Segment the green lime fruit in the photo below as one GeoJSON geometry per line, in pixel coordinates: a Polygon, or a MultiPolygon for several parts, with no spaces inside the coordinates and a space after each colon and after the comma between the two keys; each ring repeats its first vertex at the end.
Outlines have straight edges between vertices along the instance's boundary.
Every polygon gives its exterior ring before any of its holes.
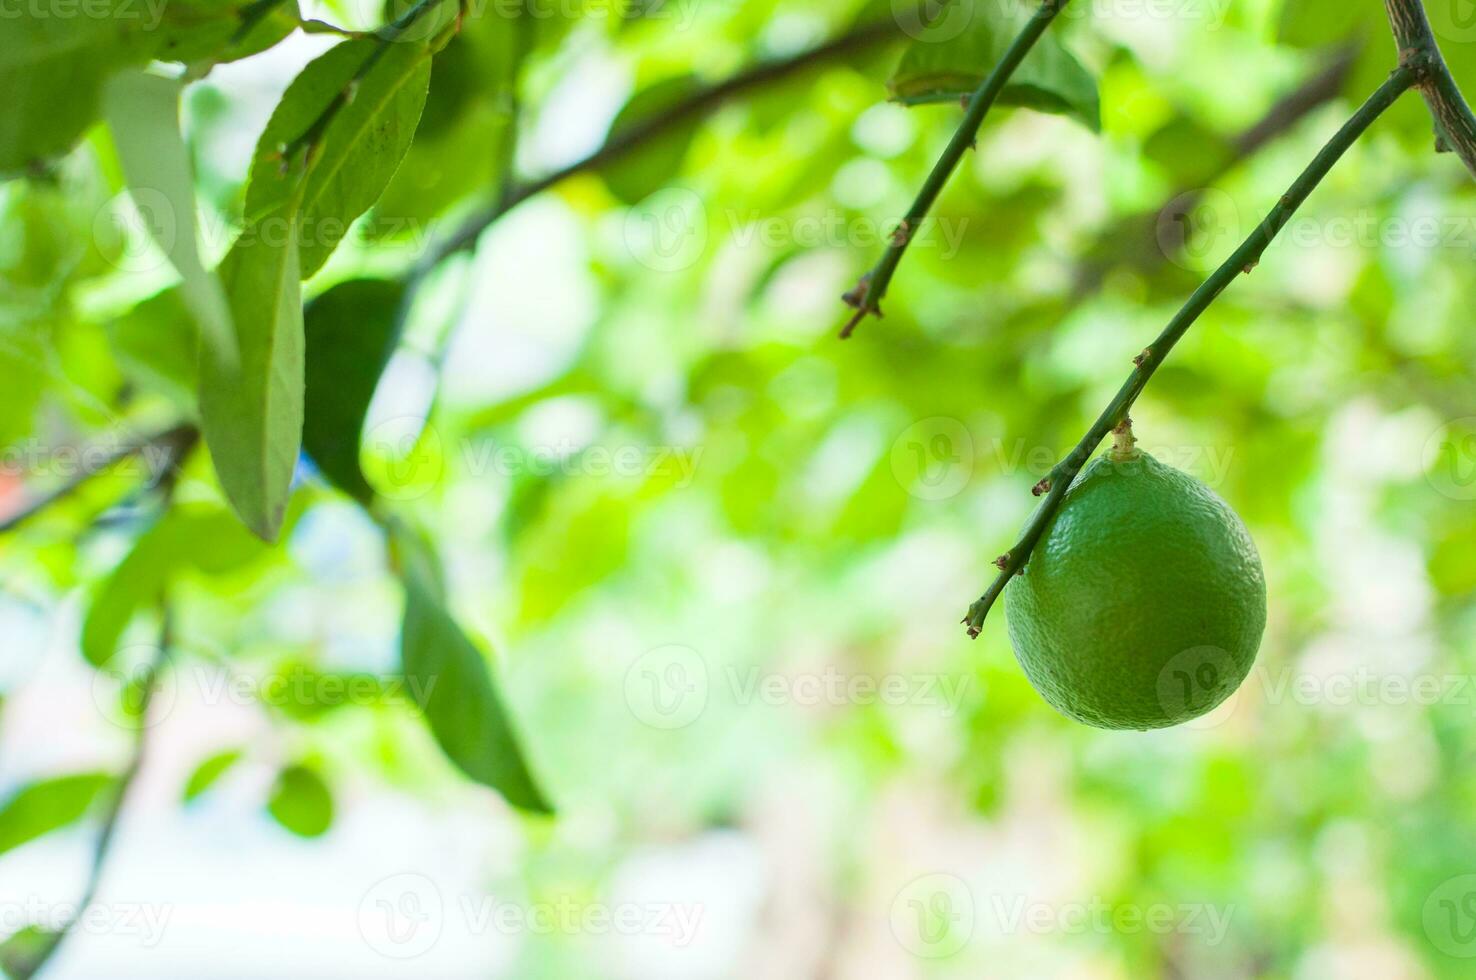
{"type": "Polygon", "coordinates": [[[1046,526],[1024,570],[1009,582],[1004,595],[1010,640],[1029,681],[1049,704],[1070,718],[1099,728],[1147,730],[1180,724],[1212,710],[1236,690],[1252,666],[1266,622],[1266,590],[1262,567],[1252,539],[1234,510],[1200,481],[1134,448],[1129,428],[1112,450],[1085,466],[1065,495],[1061,507],[1046,526]]]}

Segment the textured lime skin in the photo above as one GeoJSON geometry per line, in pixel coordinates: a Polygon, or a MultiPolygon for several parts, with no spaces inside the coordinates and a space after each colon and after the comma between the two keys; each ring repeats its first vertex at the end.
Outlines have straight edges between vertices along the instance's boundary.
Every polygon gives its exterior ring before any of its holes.
{"type": "Polygon", "coordinates": [[[1210,711],[1236,690],[1252,666],[1266,621],[1266,590],[1261,562],[1248,532],[1233,510],[1201,482],[1143,452],[1126,461],[1102,455],[1082,470],[1038,542],[1024,572],[1011,580],[1004,593],[1010,639],[1023,670],[1042,697],[1062,714],[1097,728],[1142,730],[1176,725],[1210,711]]]}

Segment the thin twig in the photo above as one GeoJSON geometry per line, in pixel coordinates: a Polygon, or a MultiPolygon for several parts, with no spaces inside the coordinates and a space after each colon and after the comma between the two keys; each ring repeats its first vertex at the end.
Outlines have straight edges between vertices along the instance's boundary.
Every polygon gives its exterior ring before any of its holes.
{"type": "Polygon", "coordinates": [[[1476,120],[1454,80],[1442,56],[1420,0],[1385,0],[1385,6],[1399,53],[1400,64],[1411,67],[1417,73],[1416,84],[1434,120],[1440,149],[1455,151],[1472,175],[1476,177],[1476,120]]]}
{"type": "Polygon", "coordinates": [[[789,57],[765,62],[701,90],[656,115],[635,122],[609,138],[595,151],[553,172],[524,183],[507,183],[493,204],[467,218],[455,231],[425,254],[408,273],[398,317],[401,331],[423,283],[443,261],[474,246],[482,233],[519,205],[578,174],[594,171],[621,158],[645,144],[737,98],[832,59],[856,53],[899,37],[897,21],[888,18],[863,24],[842,35],[789,57]]]}
{"type": "Polygon", "coordinates": [[[1231,141],[1232,157],[1220,173],[1256,152],[1288,131],[1309,114],[1337,97],[1350,77],[1363,49],[1363,43],[1355,41],[1338,48],[1320,68],[1305,81],[1277,100],[1259,120],[1236,135],[1231,141]]]}
{"type": "Polygon", "coordinates": [[[1173,206],[1175,215],[1191,213],[1208,189],[1265,147],[1292,129],[1312,112],[1336,98],[1348,79],[1362,47],[1356,43],[1343,47],[1308,79],[1276,101],[1259,120],[1230,138],[1231,153],[1213,172],[1170,193],[1159,207],[1121,217],[1097,234],[1093,243],[1086,247],[1071,273],[1072,289],[1058,315],[1077,306],[1101,286],[1108,272],[1117,264],[1127,263],[1142,269],[1169,260],[1155,232],[1166,211],[1173,206]]]}
{"type": "Polygon", "coordinates": [[[15,980],[28,980],[40,971],[58,951],[85,915],[96,897],[108,856],[115,841],[118,826],[130,791],[145,763],[148,754],[149,712],[159,676],[168,661],[173,640],[171,615],[165,607],[158,648],[141,679],[142,686],[137,712],[138,719],[133,750],[129,763],[119,778],[94,845],[88,879],[74,915],[62,928],[48,935],[34,955],[18,967],[11,968],[15,980]]]}
{"type": "Polygon", "coordinates": [[[1271,241],[1349,147],[1397,98],[1417,82],[1417,71],[1403,63],[1344,124],[1292,184],[1256,229],[1206,281],[1201,285],[1167,325],[1157,338],[1134,359],[1134,370],[1076,447],[1035,487],[1035,494],[1047,493],[1017,543],[997,561],[1001,571],[982,596],[972,604],[964,621],[970,635],[977,638],[986,616],[1010,579],[1024,567],[1050,519],[1056,514],[1074,478],[1104,437],[1127,418],[1128,412],[1159,365],[1192,324],[1237,277],[1252,270],[1271,241]]]}
{"type": "MultiPolygon", "coordinates": [[[[144,673],[136,714],[137,726],[132,757],[119,779],[113,797],[105,813],[94,847],[88,879],[74,915],[66,925],[47,936],[35,954],[19,967],[11,970],[17,980],[30,980],[57,952],[95,899],[129,791],[143,767],[147,756],[150,723],[149,714],[159,677],[167,663],[174,643],[173,616],[167,597],[160,597],[161,622],[158,646],[144,673]]],[[[170,461],[161,474],[157,486],[166,510],[172,502],[180,473],[177,463],[194,446],[200,435],[192,428],[182,427],[171,432],[175,437],[166,443],[170,461]]]]}
{"type": "Polygon", "coordinates": [[[897,37],[900,30],[893,19],[868,23],[822,44],[786,58],[766,62],[703,89],[679,103],[621,129],[590,154],[544,176],[524,183],[511,185],[495,203],[471,217],[427,255],[417,268],[420,275],[450,256],[473,246],[481,233],[518,205],[575,175],[597,169],[620,158],[644,144],[746,93],[787,78],[822,62],[859,51],[897,37]]]}
{"type": "Polygon", "coordinates": [[[255,27],[275,10],[283,5],[286,0],[256,0],[239,10],[240,21],[229,42],[229,46],[235,46],[244,41],[255,27]]]}
{"type": "Polygon", "coordinates": [[[964,118],[925,182],[909,211],[891,237],[889,246],[873,269],[863,279],[864,287],[844,297],[857,310],[840,332],[841,339],[849,337],[862,319],[869,315],[881,316],[880,302],[905,251],[965,153],[972,148],[978,131],[989,111],[1016,69],[1069,0],[1040,0],[1040,5],[998,62],[969,98],[964,118]]]}
{"type": "MultiPolygon", "coordinates": [[[[157,479],[176,466],[178,461],[198,438],[198,432],[191,425],[181,425],[117,450],[93,463],[88,463],[66,483],[28,505],[25,509],[0,521],[0,535],[8,532],[60,502],[72,496],[93,478],[136,456],[142,455],[155,448],[164,448],[169,455],[162,472],[154,475],[157,479]]],[[[98,454],[83,451],[77,455],[85,461],[98,454]]]]}
{"type": "MultiPolygon", "coordinates": [[[[443,0],[419,0],[399,17],[373,34],[375,46],[348,81],[334,96],[312,124],[282,149],[283,166],[289,166],[298,153],[305,150],[309,163],[320,145],[326,131],[342,110],[353,101],[358,87],[389,50],[389,46],[398,41],[420,17],[443,0]]],[[[459,30],[460,22],[459,17],[455,25],[459,30]]]]}

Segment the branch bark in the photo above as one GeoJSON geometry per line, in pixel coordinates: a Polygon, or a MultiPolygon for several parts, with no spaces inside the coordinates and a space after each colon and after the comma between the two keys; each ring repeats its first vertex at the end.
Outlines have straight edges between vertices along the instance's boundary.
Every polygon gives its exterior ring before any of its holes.
{"type": "Polygon", "coordinates": [[[115,841],[118,827],[129,793],[144,765],[148,755],[149,711],[159,675],[167,663],[173,640],[171,618],[166,607],[158,648],[144,675],[138,710],[138,726],[129,763],[119,778],[95,842],[87,882],[76,906],[76,912],[67,924],[47,938],[29,961],[13,972],[15,980],[27,980],[39,973],[58,951],[84,916],[96,897],[108,856],[115,841]]]}
{"type": "MultiPolygon", "coordinates": [[[[70,497],[95,477],[121,463],[140,455],[153,448],[163,448],[169,453],[169,462],[165,470],[175,466],[194,444],[200,434],[191,425],[181,425],[117,450],[86,466],[64,484],[31,503],[19,512],[0,521],[0,535],[11,531],[56,504],[70,497]]],[[[85,460],[97,454],[83,452],[78,455],[85,460]]],[[[155,475],[161,479],[167,478],[168,472],[155,475]]]]}
{"type": "Polygon", "coordinates": [[[1128,412],[1160,364],[1198,318],[1238,276],[1251,271],[1273,239],[1339,159],[1389,106],[1418,81],[1419,73],[1409,64],[1401,64],[1324,146],[1257,227],[1218,269],[1201,285],[1168,324],[1158,337],[1134,359],[1134,370],[1076,447],[1035,487],[1035,494],[1046,493],[1016,544],[996,561],[1001,571],[982,596],[972,604],[964,620],[970,636],[977,638],[987,615],[1010,579],[1024,567],[1049,522],[1059,509],[1072,481],[1107,434],[1128,421],[1128,412]]]}
{"type": "MultiPolygon", "coordinates": [[[[311,165],[327,130],[334,120],[353,100],[359,85],[388,51],[390,45],[399,41],[415,22],[432,8],[440,4],[444,0],[418,0],[409,10],[371,35],[377,44],[343,88],[338,92],[309,127],[282,150],[283,166],[290,166],[299,152],[305,150],[307,164],[311,165]]],[[[451,29],[453,33],[461,27],[459,18],[451,29]]]]}
{"type": "Polygon", "coordinates": [[[708,87],[655,116],[635,123],[612,137],[592,153],[542,177],[510,187],[497,202],[469,218],[418,265],[414,278],[418,279],[443,260],[474,245],[481,233],[521,203],[580,173],[591,171],[622,157],[639,146],[750,91],[784,79],[820,63],[857,52],[897,37],[899,29],[894,19],[871,22],[827,42],[787,58],[767,62],[708,87]]]}
{"type": "Polygon", "coordinates": [[[1098,289],[1113,266],[1124,263],[1145,269],[1168,260],[1156,233],[1163,214],[1172,204],[1180,213],[1192,211],[1207,189],[1218,183],[1229,172],[1292,129],[1314,111],[1334,99],[1342,89],[1362,48],[1355,43],[1340,50],[1312,76],[1276,101],[1259,120],[1231,138],[1232,153],[1227,163],[1191,186],[1180,186],[1155,209],[1124,216],[1099,233],[1076,263],[1071,273],[1072,289],[1064,301],[1067,309],[1073,308],[1098,289]]]}
{"type": "Polygon", "coordinates": [[[1449,71],[1441,53],[1420,0],[1385,0],[1386,10],[1399,52],[1400,64],[1416,71],[1416,84],[1434,120],[1440,149],[1455,151],[1471,174],[1476,177],[1476,120],[1449,71]]]}
{"type": "Polygon", "coordinates": [[[1040,5],[998,62],[969,98],[965,116],[899,227],[893,233],[891,243],[878,262],[853,291],[842,298],[857,310],[840,332],[841,339],[847,338],[867,315],[881,316],[880,303],[910,241],[966,151],[972,148],[978,131],[992,106],[1014,72],[1069,0],[1040,0],[1040,5]]]}

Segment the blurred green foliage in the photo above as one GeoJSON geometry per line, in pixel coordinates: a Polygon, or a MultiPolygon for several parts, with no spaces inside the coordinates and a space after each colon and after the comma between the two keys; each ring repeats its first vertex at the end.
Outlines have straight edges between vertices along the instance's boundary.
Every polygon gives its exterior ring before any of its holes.
{"type": "MultiPolygon", "coordinates": [[[[281,675],[378,678],[369,694],[258,699],[279,738],[218,754],[204,747],[180,798],[195,799],[256,762],[279,774],[260,806],[297,836],[329,835],[350,778],[452,807],[486,802],[454,766],[507,791],[485,739],[518,739],[520,805],[555,804],[561,817],[518,816],[523,861],[485,870],[489,891],[602,894],[632,856],[734,827],[763,851],[773,904],[824,905],[813,961],[853,970],[861,954],[898,976],[1467,977],[1475,950],[1450,882],[1476,871],[1476,606],[1475,187],[1454,157],[1433,154],[1429,116],[1411,95],[1340,163],[1255,269],[1218,300],[1157,375],[1133,413],[1142,447],[1210,484],[1250,526],[1268,573],[1270,620],[1257,667],[1237,698],[1203,722],[1151,735],[1094,732],[1054,715],[1019,673],[998,620],[971,644],[957,622],[1034,504],[1028,490],[1087,427],[1142,347],[1396,60],[1377,8],[1301,0],[1155,5],[1081,3],[1052,32],[1098,82],[1101,131],[1021,108],[993,113],[892,283],[885,314],[839,344],[840,296],[874,260],[961,116],[956,104],[905,108],[886,100],[907,39],[862,47],[730,100],[619,165],[577,174],[515,209],[426,281],[371,404],[359,368],[384,362],[384,315],[402,277],[461,221],[692,90],[890,14],[889,3],[748,3],[489,7],[435,56],[418,135],[382,194],[308,283],[309,441],[278,546],[256,544],[234,520],[203,449],[180,464],[172,509],[162,513],[147,456],[115,468],[0,538],[5,601],[53,614],[81,597],[75,656],[109,668],[96,681],[110,709],[158,638],[158,598],[173,609],[172,676],[221,670],[260,693],[281,675]],[[967,880],[974,900],[970,941],[939,959],[895,937],[894,897],[930,873],[967,880]],[[426,657],[454,655],[458,700],[428,729],[396,661],[404,578],[426,657]],[[1359,51],[1338,87],[1247,156],[1236,140],[1352,44],[1359,51]],[[1096,902],[1121,910],[1175,909],[1174,928],[1062,926],[1061,913],[1096,902]],[[313,310],[339,306],[362,358],[312,361],[313,310]],[[800,679],[900,679],[906,696],[800,697],[800,679]],[[367,416],[362,447],[313,431],[314,389],[342,391],[340,433],[367,416]],[[1228,916],[1223,937],[1184,923],[1186,905],[1228,916]],[[1015,900],[1056,913],[1039,929],[1008,921],[1015,900]],[[323,476],[375,494],[368,513],[323,476]]],[[[30,172],[0,186],[0,510],[13,513],[71,479],[79,448],[130,445],[198,415],[191,316],[131,202],[108,128],[76,121],[80,146],[40,167],[13,155],[9,126],[0,166],[30,172]]],[[[190,76],[183,110],[206,260],[219,262],[242,226],[256,139],[293,74],[337,38],[314,32],[258,56],[190,76]]],[[[0,743],[0,851],[83,819],[113,778],[29,767],[27,743],[0,743]]],[[[554,933],[520,947],[516,976],[590,975],[601,960],[587,937],[554,933]]],[[[1445,0],[1429,13],[1458,82],[1476,88],[1476,38],[1445,0]]],[[[3,722],[42,652],[6,642],[3,722]]],[[[70,126],[112,60],[87,58],[61,120],[70,126]]],[[[361,6],[328,1],[324,18],[357,30],[379,25],[361,6]]],[[[744,934],[748,947],[796,945],[784,922],[744,934]]],[[[197,34],[190,57],[238,55],[197,34]]],[[[16,67],[0,48],[0,91],[16,67]]]]}

